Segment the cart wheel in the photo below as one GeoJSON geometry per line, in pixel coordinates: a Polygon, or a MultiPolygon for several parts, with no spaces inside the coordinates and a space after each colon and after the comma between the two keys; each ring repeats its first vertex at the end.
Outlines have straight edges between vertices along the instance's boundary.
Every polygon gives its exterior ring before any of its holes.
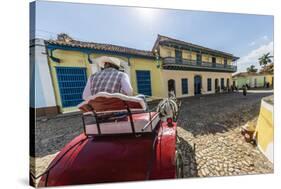
{"type": "Polygon", "coordinates": [[[176,177],[178,178],[182,178],[184,177],[183,172],[184,168],[183,164],[183,160],[181,152],[178,150],[176,150],[176,177]]]}

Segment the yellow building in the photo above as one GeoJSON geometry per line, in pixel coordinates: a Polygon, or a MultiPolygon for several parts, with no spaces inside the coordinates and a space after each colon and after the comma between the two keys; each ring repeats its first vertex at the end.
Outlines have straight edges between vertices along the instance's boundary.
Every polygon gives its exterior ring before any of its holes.
{"type": "Polygon", "coordinates": [[[232,86],[232,73],[237,70],[236,61],[238,58],[231,54],[197,45],[183,41],[160,35],[158,37],[153,47],[152,51],[157,53],[161,59],[162,67],[162,78],[164,87],[163,89],[165,98],[168,94],[168,91],[173,91],[177,97],[182,97],[205,94],[215,93],[216,90],[221,91],[232,86]]]}
{"type": "Polygon", "coordinates": [[[158,81],[160,77],[160,71],[157,67],[155,55],[150,51],[146,51],[113,45],[96,43],[83,42],[75,40],[64,34],[60,34],[56,40],[51,40],[45,41],[48,55],[48,61],[56,100],[57,106],[60,112],[65,113],[63,112],[77,111],[76,105],[82,101],[82,93],[86,84],[87,78],[92,74],[100,70],[99,66],[95,63],[95,59],[101,56],[112,56],[121,59],[121,69],[128,74],[131,79],[132,84],[135,94],[140,93],[144,93],[150,96],[162,96],[160,89],[162,88],[158,81]],[[149,86],[142,82],[142,74],[149,78],[149,86]]]}
{"type": "Polygon", "coordinates": [[[232,85],[231,74],[236,71],[236,67],[233,62],[239,59],[231,54],[211,49],[159,35],[151,51],[139,50],[115,45],[90,42],[84,42],[75,40],[64,34],[59,34],[57,40],[46,40],[45,44],[47,51],[47,58],[52,81],[53,91],[49,91],[54,94],[58,110],[63,113],[73,111],[77,111],[76,105],[82,101],[82,93],[88,77],[92,74],[100,70],[99,66],[94,62],[96,58],[102,56],[113,56],[120,59],[122,70],[129,75],[133,89],[135,94],[143,94],[148,96],[152,99],[167,97],[169,91],[173,90],[177,97],[183,97],[204,94],[214,93],[216,87],[220,90],[232,85]]]}

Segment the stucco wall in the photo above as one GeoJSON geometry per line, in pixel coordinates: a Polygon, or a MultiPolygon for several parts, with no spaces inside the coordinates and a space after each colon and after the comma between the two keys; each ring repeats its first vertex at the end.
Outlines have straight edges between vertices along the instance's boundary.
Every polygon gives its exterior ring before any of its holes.
{"type": "MultiPolygon", "coordinates": [[[[89,62],[87,54],[84,53],[79,51],[56,50],[53,52],[53,56],[60,59],[60,63],[55,62],[51,59],[49,57],[49,61],[54,88],[57,105],[60,107],[60,112],[65,112],[76,111],[77,109],[76,107],[72,107],[62,108],[62,103],[59,91],[59,89],[56,71],[56,67],[77,67],[86,68],[87,72],[87,77],[88,77],[92,74],[102,69],[96,64],[95,59],[101,56],[105,56],[105,55],[106,54],[90,54],[90,59],[91,59],[93,63],[92,64],[89,62]]],[[[130,68],[128,65],[128,59],[125,57],[113,55],[106,55],[106,56],[112,56],[120,59],[121,60],[121,64],[125,70],[125,71],[129,76],[130,78],[130,68]]]]}
{"type": "Polygon", "coordinates": [[[179,97],[194,96],[194,78],[196,75],[200,75],[202,80],[202,94],[208,94],[215,93],[215,79],[217,78],[219,81],[219,87],[221,83],[220,81],[222,77],[223,79],[224,77],[224,84],[226,87],[227,79],[228,77],[229,81],[229,85],[232,85],[232,82],[231,73],[210,72],[189,71],[169,70],[163,70],[162,73],[163,80],[164,84],[163,93],[166,98],[168,95],[168,81],[169,79],[173,79],[175,80],[176,90],[176,96],[179,97]],[[182,95],[182,90],[181,79],[185,79],[184,78],[188,79],[188,94],[186,95],[182,95]],[[211,91],[207,91],[207,81],[208,77],[212,79],[212,89],[211,91]]]}
{"type": "Polygon", "coordinates": [[[160,57],[175,57],[175,52],[174,48],[167,47],[163,46],[158,47],[160,48],[160,52],[158,53],[160,53],[160,57]]]}
{"type": "Polygon", "coordinates": [[[53,86],[49,69],[47,57],[43,39],[35,39],[34,43],[32,45],[31,43],[30,52],[30,93],[31,97],[30,98],[30,106],[34,108],[51,107],[56,106],[56,104],[53,86]]]}
{"type": "MultiPolygon", "coordinates": [[[[175,57],[175,48],[163,46],[160,46],[160,57],[175,57]]],[[[212,61],[212,57],[215,57],[218,64],[224,64],[224,59],[223,57],[215,56],[210,55],[202,53],[202,61],[210,62],[212,61]]],[[[196,52],[186,50],[182,50],[182,58],[185,59],[189,59],[196,60],[196,52]]],[[[232,62],[231,58],[228,58],[227,60],[227,64],[232,64],[232,62]]]]}
{"type": "Polygon", "coordinates": [[[237,84],[238,88],[240,88],[244,85],[248,84],[251,87],[263,87],[265,86],[265,82],[269,82],[271,87],[272,83],[272,77],[274,76],[270,75],[259,75],[257,76],[253,76],[241,77],[237,77],[233,79],[236,81],[236,86],[237,84]],[[256,83],[256,85],[254,84],[256,83]],[[256,82],[255,81],[256,79],[256,82]]]}
{"type": "MultiPolygon", "coordinates": [[[[134,91],[134,95],[138,95],[138,91],[136,77],[136,70],[149,70],[151,75],[151,82],[152,98],[162,98],[168,96],[168,88],[167,83],[169,79],[176,79],[176,92],[178,97],[190,96],[194,96],[194,75],[201,75],[202,79],[202,94],[207,94],[215,92],[215,78],[219,78],[219,87],[220,85],[220,79],[224,78],[225,87],[229,77],[229,84],[232,85],[231,73],[212,72],[188,71],[180,71],[172,70],[174,71],[163,70],[157,67],[158,64],[156,60],[147,58],[143,58],[119,56],[112,54],[95,54],[97,53],[90,54],[90,58],[93,62],[93,64],[90,64],[87,54],[79,51],[63,50],[56,50],[53,52],[53,56],[60,59],[60,63],[55,62],[49,58],[49,62],[55,94],[56,104],[60,107],[62,107],[57,78],[56,69],[57,66],[75,67],[82,67],[87,69],[87,78],[93,73],[101,69],[96,65],[95,59],[101,56],[112,56],[116,57],[120,59],[122,63],[121,64],[124,68],[126,73],[130,76],[131,83],[134,91]],[[188,95],[182,95],[181,82],[182,78],[188,78],[188,95]],[[212,79],[212,90],[207,92],[207,81],[208,77],[212,79]]],[[[162,52],[162,56],[174,56],[175,52],[173,48],[164,48],[164,51],[160,51],[160,55],[162,52]]],[[[61,112],[66,112],[78,110],[76,107],[71,107],[69,108],[60,108],[61,112]]],[[[192,59],[196,59],[196,53],[192,52],[191,55],[192,59]]],[[[190,56],[188,50],[184,56],[190,56]]]]}
{"type": "Polygon", "coordinates": [[[273,75],[268,75],[264,76],[266,77],[266,82],[270,82],[269,83],[271,87],[274,82],[273,79],[273,75]]]}
{"type": "Polygon", "coordinates": [[[274,126],[273,119],[274,121],[273,114],[273,105],[272,100],[273,102],[273,96],[271,96],[263,99],[262,98],[260,112],[258,119],[256,130],[256,137],[258,146],[268,159],[272,162],[273,162],[273,142],[274,126]],[[272,102],[270,102],[266,101],[268,100],[272,102]]]}
{"type": "Polygon", "coordinates": [[[152,96],[156,98],[158,97],[162,97],[164,95],[163,92],[163,79],[161,75],[161,69],[159,68],[157,68],[157,63],[155,60],[147,59],[136,58],[132,58],[130,59],[131,67],[131,80],[132,86],[134,90],[134,94],[136,95],[138,90],[137,90],[136,71],[139,70],[148,70],[150,71],[151,79],[151,84],[152,96]]]}

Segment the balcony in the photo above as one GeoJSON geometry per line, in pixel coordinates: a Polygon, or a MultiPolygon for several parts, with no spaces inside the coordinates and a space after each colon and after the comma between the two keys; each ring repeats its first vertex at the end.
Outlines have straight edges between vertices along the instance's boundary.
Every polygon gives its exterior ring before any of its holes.
{"type": "Polygon", "coordinates": [[[163,68],[165,69],[169,69],[174,70],[172,69],[181,70],[196,70],[209,71],[232,72],[236,72],[237,70],[237,66],[235,65],[231,65],[227,64],[227,65],[209,62],[200,61],[185,59],[179,59],[172,57],[165,57],[167,58],[163,58],[163,68]]]}

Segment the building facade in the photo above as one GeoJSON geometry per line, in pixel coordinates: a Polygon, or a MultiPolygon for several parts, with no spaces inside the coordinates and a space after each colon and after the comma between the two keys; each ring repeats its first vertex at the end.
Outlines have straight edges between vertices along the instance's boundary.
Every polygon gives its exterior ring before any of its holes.
{"type": "Polygon", "coordinates": [[[267,87],[267,85],[272,88],[273,86],[273,78],[274,80],[273,74],[267,73],[252,73],[242,72],[234,75],[233,76],[233,80],[235,84],[238,88],[242,88],[243,85],[247,85],[252,88],[262,88],[267,87]]]}
{"type": "MultiPolygon", "coordinates": [[[[147,95],[152,99],[156,99],[163,98],[168,96],[169,91],[173,91],[177,97],[184,97],[205,94],[215,93],[216,89],[221,90],[232,85],[232,79],[231,74],[236,71],[235,61],[239,59],[231,54],[207,48],[182,41],[159,35],[151,51],[139,50],[115,45],[98,43],[77,41],[65,34],[59,34],[57,40],[46,40],[41,50],[44,50],[45,55],[35,53],[35,57],[40,56],[46,60],[44,61],[35,60],[33,64],[44,64],[42,71],[34,73],[40,77],[49,79],[42,79],[35,88],[35,90],[39,89],[44,91],[45,95],[38,93],[37,98],[50,98],[51,106],[56,107],[58,112],[62,113],[74,111],[77,111],[76,105],[82,101],[82,95],[88,76],[102,69],[95,63],[95,59],[101,56],[112,56],[121,59],[121,70],[125,72],[129,75],[134,92],[134,95],[141,94],[147,95]]],[[[35,99],[39,102],[43,99],[35,99]]]]}
{"type": "Polygon", "coordinates": [[[173,91],[177,97],[182,97],[214,93],[217,91],[221,91],[226,88],[229,88],[232,84],[232,73],[237,70],[236,61],[238,58],[231,54],[197,45],[183,41],[164,36],[159,35],[152,50],[158,53],[162,63],[162,76],[164,84],[164,96],[166,97],[169,91],[173,91]]]}

